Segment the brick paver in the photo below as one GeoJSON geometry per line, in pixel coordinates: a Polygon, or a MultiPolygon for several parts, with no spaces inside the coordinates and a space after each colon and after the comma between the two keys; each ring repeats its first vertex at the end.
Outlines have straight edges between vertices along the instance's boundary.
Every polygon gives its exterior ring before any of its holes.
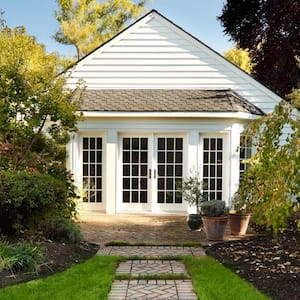
{"type": "MultiPolygon", "coordinates": [[[[120,280],[113,283],[111,291],[108,300],[134,300],[167,299],[171,300],[175,299],[184,300],[196,300],[198,299],[193,290],[192,283],[190,279],[177,280],[147,279],[137,279],[133,280],[120,280]]],[[[120,263],[115,274],[127,274],[133,276],[143,275],[144,276],[150,275],[173,274],[183,274],[188,275],[184,265],[182,261],[174,260],[129,260],[120,263]]]]}
{"type": "Polygon", "coordinates": [[[145,275],[174,274],[183,274],[188,275],[184,265],[181,261],[171,260],[128,260],[130,261],[121,262],[117,269],[116,274],[129,274],[135,276],[141,275],[145,275]]]}
{"type": "Polygon", "coordinates": [[[101,247],[97,253],[99,255],[109,255],[124,256],[131,257],[135,256],[144,257],[150,257],[173,256],[204,256],[206,251],[201,247],[186,247],[164,246],[110,246],[106,247],[101,247]]]}
{"type": "Polygon", "coordinates": [[[192,284],[191,280],[120,280],[120,281],[114,281],[111,291],[109,295],[108,300],[144,300],[157,299],[180,300],[196,300],[198,299],[193,290],[192,284]]]}

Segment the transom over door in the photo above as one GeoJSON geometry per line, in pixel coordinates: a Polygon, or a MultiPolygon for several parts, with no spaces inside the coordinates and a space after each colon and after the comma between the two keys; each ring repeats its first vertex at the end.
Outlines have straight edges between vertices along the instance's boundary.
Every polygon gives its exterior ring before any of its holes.
{"type": "Polygon", "coordinates": [[[171,136],[154,136],[123,136],[120,141],[121,143],[121,163],[122,183],[121,202],[119,208],[122,211],[186,211],[186,206],[183,202],[180,190],[184,168],[183,161],[183,137],[171,136]]]}

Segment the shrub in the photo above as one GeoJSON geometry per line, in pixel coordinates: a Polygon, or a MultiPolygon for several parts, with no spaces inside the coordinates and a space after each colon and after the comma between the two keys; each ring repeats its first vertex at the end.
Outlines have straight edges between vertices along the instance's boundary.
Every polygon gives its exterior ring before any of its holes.
{"type": "Polygon", "coordinates": [[[64,241],[68,242],[75,243],[79,242],[83,238],[79,228],[70,220],[65,218],[54,218],[52,219],[47,221],[43,226],[43,228],[45,236],[53,240],[58,241],[64,241]]]}
{"type": "Polygon", "coordinates": [[[9,270],[13,273],[14,271],[21,270],[31,271],[37,269],[37,265],[41,262],[42,258],[42,252],[40,247],[36,245],[31,244],[27,242],[20,242],[14,245],[11,245],[5,241],[0,241],[0,271],[9,270]]]}
{"type": "Polygon", "coordinates": [[[25,228],[33,228],[41,222],[48,218],[55,216],[63,216],[69,218],[75,213],[75,204],[74,199],[68,197],[69,193],[68,188],[65,183],[49,175],[37,173],[33,174],[27,171],[0,171],[0,230],[4,233],[10,233],[25,228]]]}
{"type": "Polygon", "coordinates": [[[224,201],[216,200],[211,200],[202,203],[201,206],[202,215],[204,216],[211,217],[217,217],[226,215],[226,210],[225,203],[224,201]]]}

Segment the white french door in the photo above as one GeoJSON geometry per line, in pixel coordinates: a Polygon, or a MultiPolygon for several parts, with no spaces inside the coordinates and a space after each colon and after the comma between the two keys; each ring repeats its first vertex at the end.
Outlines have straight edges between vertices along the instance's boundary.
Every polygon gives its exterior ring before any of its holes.
{"type": "Polygon", "coordinates": [[[186,204],[182,202],[182,197],[179,188],[181,184],[184,170],[184,137],[175,135],[125,135],[120,136],[120,188],[118,206],[117,211],[124,211],[155,212],[161,211],[180,212],[186,210],[186,204]]]}

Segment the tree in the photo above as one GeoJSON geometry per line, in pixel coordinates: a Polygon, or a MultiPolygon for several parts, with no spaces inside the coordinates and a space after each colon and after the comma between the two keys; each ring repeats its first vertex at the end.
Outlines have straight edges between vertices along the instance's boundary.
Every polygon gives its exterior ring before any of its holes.
{"type": "Polygon", "coordinates": [[[60,24],[60,29],[54,36],[54,38],[57,42],[68,45],[74,45],[76,49],[78,59],[85,55],[110,38],[122,30],[129,20],[138,18],[143,11],[146,0],[141,0],[136,5],[133,1],[127,0],[109,0],[100,3],[96,0],[57,0],[59,7],[55,14],[57,20],[60,24]]]}
{"type": "Polygon", "coordinates": [[[252,73],[253,65],[249,56],[249,52],[246,48],[246,50],[236,47],[231,49],[229,49],[226,53],[225,51],[224,57],[226,58],[233,63],[238,66],[242,69],[249,74],[252,73]]]}
{"type": "Polygon", "coordinates": [[[32,168],[40,171],[54,163],[56,158],[64,162],[64,147],[70,132],[76,130],[77,117],[76,113],[80,97],[74,97],[74,93],[65,88],[65,77],[57,77],[57,57],[53,54],[46,54],[44,46],[36,42],[35,38],[28,35],[23,27],[11,29],[3,25],[0,29],[0,143],[1,161],[0,169],[16,169],[32,168]]]}
{"type": "Polygon", "coordinates": [[[288,0],[283,1],[277,0],[228,0],[223,8],[222,14],[218,17],[223,27],[226,34],[230,35],[231,39],[236,42],[238,47],[250,49],[250,55],[251,59],[254,64],[253,75],[267,86],[283,97],[292,92],[292,88],[296,88],[300,77],[300,71],[297,66],[296,56],[300,54],[300,1],[288,0]]]}
{"type": "MultiPolygon", "coordinates": [[[[300,109],[300,82],[299,80],[298,87],[298,88],[293,89],[292,93],[289,95],[289,99],[291,100],[292,105],[298,109],[299,111],[300,109]]],[[[297,59],[297,64],[300,71],[300,59],[299,57],[295,58],[297,59]]]]}
{"type": "MultiPolygon", "coordinates": [[[[288,224],[288,220],[293,213],[300,210],[300,202],[294,201],[300,197],[300,116],[293,113],[293,107],[284,101],[275,108],[274,112],[251,122],[245,134],[251,138],[256,149],[256,151],[249,161],[249,167],[244,174],[238,190],[235,202],[240,206],[246,205],[253,213],[252,217],[254,222],[271,230],[276,234],[286,228],[288,224]],[[285,134],[283,130],[289,127],[290,130],[289,134],[285,134]]],[[[300,227],[300,219],[297,226],[300,227]]]]}

